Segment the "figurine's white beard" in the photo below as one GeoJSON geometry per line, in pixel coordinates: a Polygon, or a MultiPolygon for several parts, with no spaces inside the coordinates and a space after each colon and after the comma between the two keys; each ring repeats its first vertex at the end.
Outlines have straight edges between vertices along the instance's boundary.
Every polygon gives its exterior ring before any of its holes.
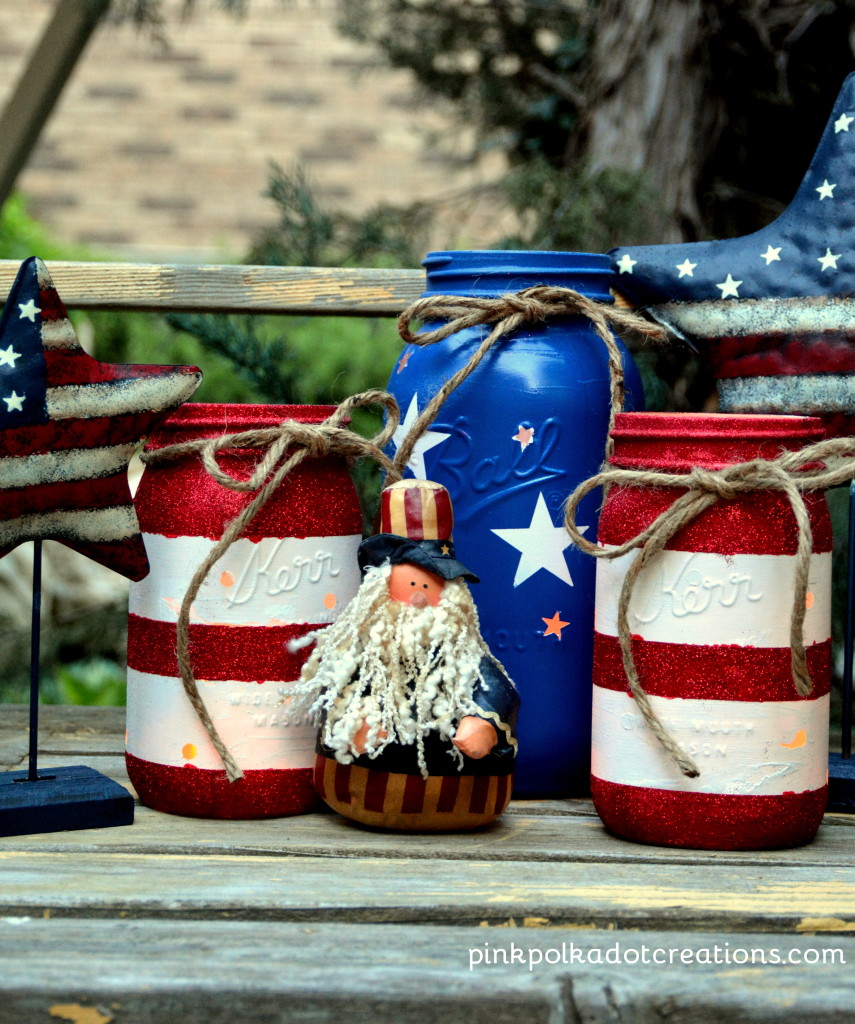
{"type": "MultiPolygon", "coordinates": [[[[477,611],[463,580],[447,581],[438,605],[418,608],[388,598],[389,566],[368,570],[358,593],[334,624],[316,634],[316,647],[304,666],[296,691],[313,699],[312,712],[324,714],[323,741],[341,763],[349,763],[354,755],[350,742],[365,721],[368,725],[366,754],[376,757],[389,743],[416,744],[422,773],[426,774],[423,757],[423,736],[432,729],[450,740],[463,716],[476,712],[472,700],[475,684],[482,679],[479,664],[489,652],[479,632],[477,611]]],[[[455,747],[450,747],[451,755],[459,757],[455,747]]]]}

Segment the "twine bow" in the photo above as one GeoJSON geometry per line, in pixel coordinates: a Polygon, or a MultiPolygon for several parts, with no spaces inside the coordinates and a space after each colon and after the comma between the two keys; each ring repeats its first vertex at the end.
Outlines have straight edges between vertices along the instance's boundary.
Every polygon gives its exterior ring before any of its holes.
{"type": "Polygon", "coordinates": [[[250,503],[225,528],[221,538],[198,567],[183,598],[177,624],[177,662],[185,692],[223,762],[230,781],[236,781],[244,775],[215,726],[200,695],[192,667],[189,646],[189,627],[190,609],[211,569],[246,528],[291,471],[307,458],[335,455],[351,458],[369,456],[375,459],[389,472],[397,472],[383,450],[397,428],[400,419],[397,404],[391,394],[378,390],[370,390],[345,399],[323,423],[315,425],[288,420],[274,427],[227,434],[216,438],[190,440],[143,453],[142,458],[147,465],[155,465],[197,453],[211,477],[224,487],[236,491],[259,491],[250,503]],[[342,425],[355,408],[375,404],[383,405],[387,412],[386,425],[375,438],[367,440],[342,425]],[[217,452],[237,448],[259,448],[265,451],[250,479],[242,480],[224,471],[217,461],[217,452]]]}
{"type": "Polygon", "coordinates": [[[382,451],[399,427],[399,411],[393,396],[375,389],[346,399],[324,423],[316,426],[289,420],[275,427],[185,442],[144,453],[142,459],[148,466],[196,454],[211,477],[223,486],[236,491],[259,491],[250,503],[225,529],[222,536],[196,571],[183,598],[177,625],[177,662],[185,692],[225,766],[229,781],[239,780],[243,774],[219,734],[204,705],[192,669],[189,648],[189,611],[208,573],[258,513],[292,469],[306,458],[334,454],[352,458],[369,456],[382,465],[389,483],[400,479],[420,438],[433,422],[447,397],[472,373],[495,344],[525,323],[542,323],[551,318],[580,315],[588,319],[607,348],[611,397],[610,430],[624,399],[624,378],[620,352],[609,325],[663,340],[667,332],[634,313],[599,304],[568,288],[538,286],[496,298],[433,296],[419,300],[401,314],[397,327],[404,342],[421,346],[431,345],[469,327],[493,326],[467,363],[444,383],[403,438],[392,461],[382,451]],[[356,407],[380,403],[387,409],[386,427],[374,438],[368,441],[341,425],[356,407]],[[259,448],[265,451],[250,479],[240,480],[225,472],[215,458],[220,450],[238,448],[259,448]],[[416,334],[410,329],[413,320],[447,322],[435,330],[416,334]]]}
{"type": "Polygon", "coordinates": [[[808,670],[803,635],[810,562],[813,544],[809,515],[803,495],[807,491],[820,491],[845,483],[855,477],[855,438],[838,438],[821,441],[794,452],[786,452],[774,460],[757,459],[713,471],[696,468],[685,474],[614,468],[603,471],[579,485],[567,501],[565,525],[575,545],[597,558],[615,559],[637,548],[639,552],[626,573],[618,600],[617,629],[625,674],[631,691],[646,722],[685,776],[693,778],[701,774],[696,764],[676,742],[655,713],[640,682],[634,660],[628,616],[634,586],[643,569],[677,533],[715,503],[757,491],[779,491],[789,500],[798,530],[793,603],[790,620],[791,673],[796,690],[802,697],[812,693],[813,683],[808,670]],[[575,518],[579,503],[591,490],[614,485],[685,489],[683,493],[642,532],[620,545],[604,548],[585,538],[577,529],[575,518]],[[831,460],[839,460],[831,468],[824,464],[831,460]]]}
{"type": "Polygon", "coordinates": [[[421,346],[431,345],[463,330],[480,326],[492,326],[467,363],[444,383],[418,417],[396,452],[394,464],[401,472],[408,463],[418,440],[433,422],[446,399],[476,368],[496,343],[525,324],[543,323],[552,318],[580,315],[588,319],[607,348],[611,407],[608,446],[616,413],[622,410],[624,402],[624,375],[619,347],[609,327],[631,330],[661,342],[668,336],[663,328],[629,311],[598,303],[569,288],[540,285],[494,298],[455,296],[429,296],[416,301],[399,316],[398,331],[405,343],[421,346]],[[426,322],[446,321],[440,328],[416,334],[410,329],[413,320],[426,322]]]}

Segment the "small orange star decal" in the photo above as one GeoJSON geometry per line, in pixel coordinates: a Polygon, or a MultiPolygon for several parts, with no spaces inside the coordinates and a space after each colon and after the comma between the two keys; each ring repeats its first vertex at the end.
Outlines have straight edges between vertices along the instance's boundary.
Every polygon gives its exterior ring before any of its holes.
{"type": "Polygon", "coordinates": [[[409,360],[412,353],[412,349],[408,348],[403,355],[399,361],[396,372],[399,373],[405,368],[409,360]]]}
{"type": "Polygon", "coordinates": [[[440,549],[442,554],[447,556],[450,552],[450,548],[448,544],[443,544],[440,549]]]}
{"type": "Polygon", "coordinates": [[[518,427],[518,433],[511,438],[519,442],[523,451],[527,447],[533,442],[534,436],[534,429],[529,427],[524,427],[520,424],[518,427]]]}
{"type": "Polygon", "coordinates": [[[547,627],[543,634],[544,638],[550,635],[556,635],[560,641],[562,638],[562,629],[567,626],[569,622],[561,620],[559,612],[556,612],[551,619],[542,617],[542,621],[546,624],[547,627]]]}

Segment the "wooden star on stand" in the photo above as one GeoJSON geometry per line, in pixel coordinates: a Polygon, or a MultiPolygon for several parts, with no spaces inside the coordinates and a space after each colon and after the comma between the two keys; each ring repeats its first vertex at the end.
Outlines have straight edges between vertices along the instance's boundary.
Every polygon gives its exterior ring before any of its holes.
{"type": "Polygon", "coordinates": [[[107,364],[95,360],[82,349],[44,263],[33,256],[22,264],[0,319],[0,558],[23,541],[54,539],[135,581],[148,574],[147,560],[127,480],[127,465],[136,448],[160,420],[190,397],[202,379],[196,367],[107,364]]]}
{"type": "Polygon", "coordinates": [[[132,824],[134,815],[134,798],[119,783],[84,765],[63,766],[40,773],[37,765],[41,562],[41,540],[54,539],[133,580],[144,578],[149,567],[127,480],[127,465],[136,448],[159,421],[193,394],[202,377],[195,367],[116,365],[99,362],[83,351],[43,262],[33,257],[22,264],[0,319],[0,558],[23,541],[34,541],[29,751],[29,770],[0,772],[0,836],[7,836],[132,824]]]}

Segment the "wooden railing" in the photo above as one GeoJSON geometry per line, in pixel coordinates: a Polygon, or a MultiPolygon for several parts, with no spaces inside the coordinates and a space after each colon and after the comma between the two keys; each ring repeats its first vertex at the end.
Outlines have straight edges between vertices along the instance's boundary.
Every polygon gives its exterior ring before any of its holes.
{"type": "MultiPolygon", "coordinates": [[[[94,262],[46,261],[59,295],[69,309],[146,311],[151,312],[190,312],[394,316],[416,299],[425,287],[423,270],[247,266],[239,265],[143,264],[94,262]]],[[[20,265],[18,261],[0,260],[0,303],[4,302],[20,265]]]]}

